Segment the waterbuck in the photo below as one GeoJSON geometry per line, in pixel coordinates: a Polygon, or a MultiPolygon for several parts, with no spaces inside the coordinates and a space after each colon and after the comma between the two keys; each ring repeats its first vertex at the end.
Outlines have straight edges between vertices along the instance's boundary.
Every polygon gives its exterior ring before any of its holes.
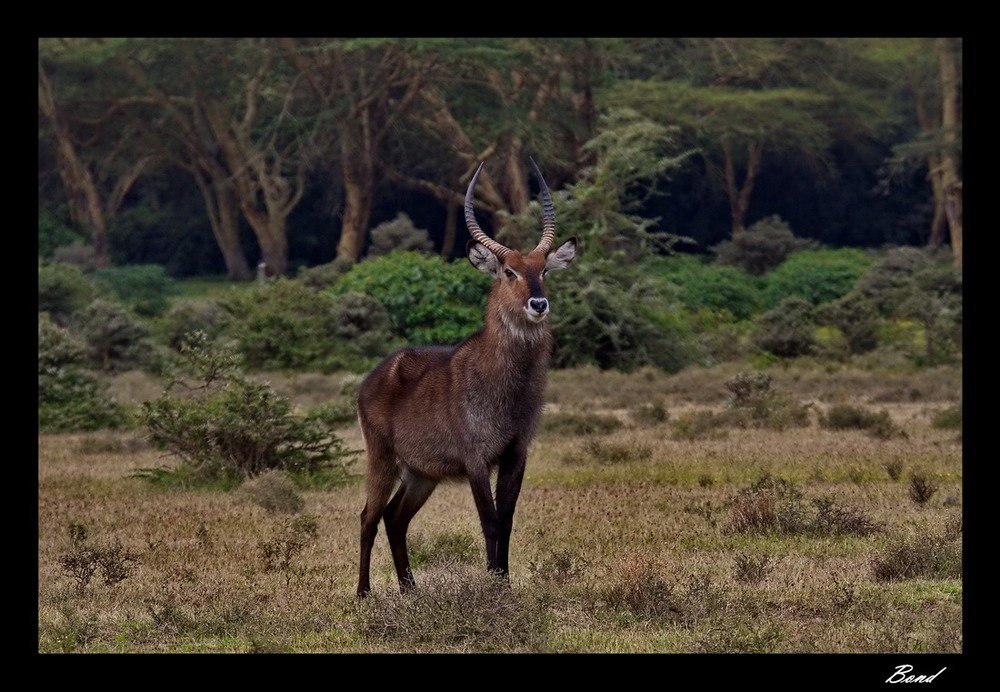
{"type": "Polygon", "coordinates": [[[542,190],[544,215],[542,235],[537,247],[525,255],[488,237],[479,227],[473,209],[474,187],[484,164],[479,165],[465,196],[465,222],[472,237],[466,249],[471,265],[495,278],[488,297],[483,329],[454,346],[407,347],[387,357],[365,379],[358,394],[358,416],[367,451],[367,500],[360,517],[360,557],[357,596],[364,597],[370,590],[370,559],[380,520],[384,522],[400,589],[405,592],[415,585],[408,558],[406,536],[408,525],[441,480],[468,478],[484,535],[488,570],[506,578],[513,517],[525,470],[527,451],[539,421],[553,341],[548,318],[550,307],[544,288],[546,272],[567,267],[577,254],[575,237],[554,249],[555,214],[547,186],[532,159],[542,190]],[[497,473],[495,499],[491,486],[491,473],[497,473]]]}

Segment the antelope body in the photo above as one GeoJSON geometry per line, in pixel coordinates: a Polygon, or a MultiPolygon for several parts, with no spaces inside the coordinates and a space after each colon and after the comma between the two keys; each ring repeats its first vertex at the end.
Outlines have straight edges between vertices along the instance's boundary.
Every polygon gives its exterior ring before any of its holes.
{"type": "Polygon", "coordinates": [[[528,447],[539,420],[553,341],[548,319],[549,305],[543,285],[546,271],[567,267],[577,253],[575,237],[552,250],[555,221],[550,194],[536,166],[543,194],[544,220],[542,238],[535,250],[523,255],[488,237],[479,227],[473,211],[474,190],[482,165],[471,180],[465,199],[465,220],[473,240],[468,242],[467,257],[476,268],[495,277],[487,302],[484,328],[456,346],[411,347],[390,355],[367,376],[358,393],[358,415],[367,450],[367,499],[361,515],[358,597],[370,592],[370,558],[380,519],[384,523],[400,588],[404,592],[415,585],[408,558],[406,536],[409,523],[441,480],[466,478],[470,484],[485,540],[488,570],[506,577],[513,517],[524,474],[528,447]],[[493,471],[497,475],[495,497],[490,484],[493,471]]]}

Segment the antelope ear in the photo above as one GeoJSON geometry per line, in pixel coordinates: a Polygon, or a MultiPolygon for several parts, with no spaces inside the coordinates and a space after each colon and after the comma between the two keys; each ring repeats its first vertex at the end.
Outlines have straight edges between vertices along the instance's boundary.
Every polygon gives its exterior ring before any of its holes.
{"type": "Polygon", "coordinates": [[[576,255],[576,238],[572,237],[548,254],[546,258],[546,269],[550,270],[555,269],[561,269],[566,267],[572,262],[576,255]]]}
{"type": "Polygon", "coordinates": [[[479,242],[470,239],[467,245],[467,256],[472,265],[482,272],[489,274],[495,278],[499,277],[500,267],[500,262],[494,254],[479,242]]]}

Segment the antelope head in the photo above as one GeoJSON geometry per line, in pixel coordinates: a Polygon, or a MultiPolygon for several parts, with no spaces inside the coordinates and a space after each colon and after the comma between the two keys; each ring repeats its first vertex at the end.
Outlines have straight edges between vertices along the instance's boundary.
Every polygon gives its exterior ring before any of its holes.
{"type": "Polygon", "coordinates": [[[543,198],[543,228],[540,241],[535,249],[525,254],[506,246],[487,236],[478,225],[473,208],[474,189],[483,165],[479,166],[470,183],[465,198],[465,220],[472,238],[467,246],[467,258],[477,269],[492,276],[496,281],[490,297],[491,306],[498,310],[501,318],[508,327],[520,332],[522,323],[514,322],[519,315],[530,324],[539,324],[548,317],[550,306],[545,292],[544,279],[549,270],[566,268],[576,256],[576,238],[571,238],[552,250],[555,231],[555,213],[549,190],[533,159],[532,163],[540,182],[543,198]]]}

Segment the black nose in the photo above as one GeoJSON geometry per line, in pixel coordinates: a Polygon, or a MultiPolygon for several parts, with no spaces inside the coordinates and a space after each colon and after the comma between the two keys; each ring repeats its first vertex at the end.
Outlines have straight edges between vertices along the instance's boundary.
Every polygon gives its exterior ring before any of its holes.
{"type": "Polygon", "coordinates": [[[547,299],[543,298],[531,298],[529,301],[529,307],[535,311],[540,314],[547,312],[548,308],[548,303],[547,299]]]}

